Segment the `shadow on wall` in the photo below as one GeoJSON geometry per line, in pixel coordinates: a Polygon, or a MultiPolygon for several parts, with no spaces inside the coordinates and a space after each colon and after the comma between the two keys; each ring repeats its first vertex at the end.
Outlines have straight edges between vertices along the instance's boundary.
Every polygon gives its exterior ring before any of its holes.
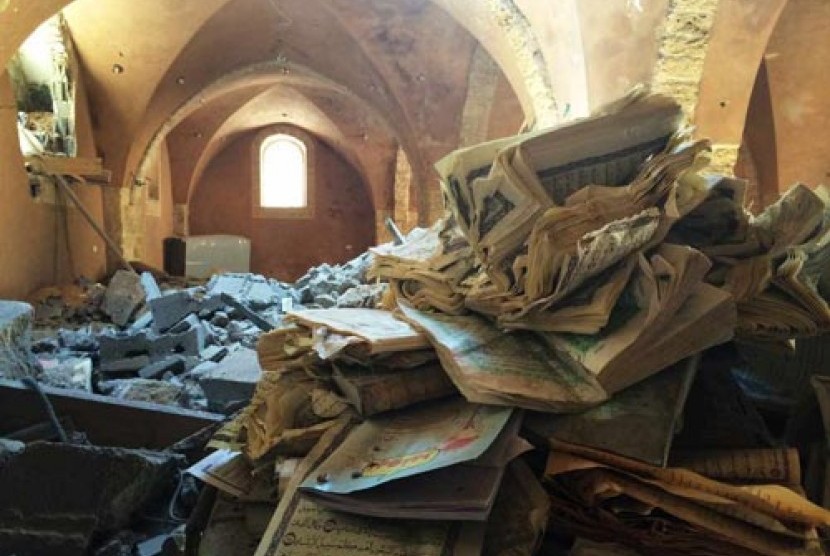
{"type": "Polygon", "coordinates": [[[360,254],[375,243],[375,212],[367,188],[357,171],[322,141],[315,140],[314,175],[316,185],[313,189],[313,216],[293,218],[268,218],[254,217],[254,188],[259,186],[253,158],[258,134],[254,130],[237,139],[214,158],[195,187],[190,207],[190,231],[192,235],[215,234],[241,235],[251,240],[251,271],[287,281],[297,280],[309,268],[323,262],[336,263],[344,262],[360,254]]]}

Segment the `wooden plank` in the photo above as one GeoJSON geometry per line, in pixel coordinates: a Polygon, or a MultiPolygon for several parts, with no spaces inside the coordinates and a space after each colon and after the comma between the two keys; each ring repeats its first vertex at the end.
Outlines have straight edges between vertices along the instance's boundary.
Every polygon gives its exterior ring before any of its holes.
{"type": "Polygon", "coordinates": [[[42,155],[38,156],[30,156],[25,159],[27,166],[37,173],[55,175],[78,176],[95,183],[109,183],[111,178],[111,172],[105,169],[101,158],[67,157],[42,155]]]}
{"type": "MultiPolygon", "coordinates": [[[[163,449],[207,426],[225,420],[224,415],[141,402],[127,401],[80,391],[42,387],[59,417],[69,417],[77,429],[85,433],[93,444],[104,446],[117,446],[131,448],[163,449]]],[[[0,380],[0,436],[47,420],[45,410],[37,394],[17,381],[0,380]]]]}

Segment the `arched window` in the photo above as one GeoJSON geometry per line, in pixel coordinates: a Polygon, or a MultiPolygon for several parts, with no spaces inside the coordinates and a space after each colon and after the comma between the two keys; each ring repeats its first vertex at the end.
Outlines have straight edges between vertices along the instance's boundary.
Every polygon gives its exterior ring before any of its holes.
{"type": "Polygon", "coordinates": [[[252,193],[252,217],[257,218],[280,219],[308,219],[314,217],[315,193],[315,138],[300,128],[281,124],[266,127],[258,132],[252,143],[251,157],[253,162],[251,183],[252,193]]]}
{"type": "Polygon", "coordinates": [[[259,207],[266,209],[301,209],[308,207],[308,159],[306,146],[304,142],[290,135],[284,134],[275,134],[267,137],[261,142],[260,152],[259,207]]]}

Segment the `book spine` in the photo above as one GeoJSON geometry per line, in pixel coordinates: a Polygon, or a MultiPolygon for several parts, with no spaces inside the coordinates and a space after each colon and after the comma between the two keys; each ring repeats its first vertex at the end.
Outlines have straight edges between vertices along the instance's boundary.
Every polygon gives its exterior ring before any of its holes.
{"type": "Polygon", "coordinates": [[[359,386],[359,393],[363,415],[368,416],[387,411],[406,407],[419,402],[443,398],[457,392],[454,386],[445,372],[439,365],[429,365],[424,367],[387,375],[378,380],[359,386]]]}

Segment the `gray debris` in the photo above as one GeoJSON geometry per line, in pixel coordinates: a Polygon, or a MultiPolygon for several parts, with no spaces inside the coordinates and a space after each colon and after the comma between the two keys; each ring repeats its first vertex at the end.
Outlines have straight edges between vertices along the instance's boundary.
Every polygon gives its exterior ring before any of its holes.
{"type": "Polygon", "coordinates": [[[5,457],[0,469],[0,543],[3,553],[20,556],[61,555],[86,555],[91,540],[96,533],[113,530],[126,526],[132,517],[171,484],[181,463],[181,458],[173,454],[147,451],[64,444],[34,443],[5,457]]]}
{"type": "Polygon", "coordinates": [[[176,385],[166,381],[140,378],[120,379],[102,382],[98,385],[102,392],[118,399],[154,403],[173,406],[181,406],[181,401],[184,389],[182,385],[176,385]]]}
{"type": "Polygon", "coordinates": [[[32,353],[37,354],[48,354],[53,353],[61,349],[61,345],[57,337],[47,337],[45,338],[40,338],[32,343],[31,348],[32,353]]]}
{"type": "Polygon", "coordinates": [[[36,350],[50,369],[41,379],[58,387],[89,389],[88,370],[90,359],[94,365],[92,372],[96,390],[119,398],[201,409],[221,410],[236,402],[250,398],[261,372],[253,350],[262,332],[281,325],[286,311],[315,307],[374,307],[382,294],[385,286],[364,284],[373,256],[366,253],[342,265],[323,264],[310,270],[294,285],[254,274],[230,273],[216,275],[204,286],[183,282],[158,284],[152,274],[135,275],[124,271],[115,273],[109,287],[83,282],[79,291],[87,300],[79,305],[59,289],[46,290],[39,305],[46,313],[54,305],[57,322],[43,322],[44,328],[53,329],[72,324],[84,325],[80,330],[60,329],[57,334],[39,341],[36,350]],[[76,369],[73,362],[80,355],[88,356],[85,365],[76,369]],[[103,306],[116,326],[110,325],[102,310],[103,306]]]}
{"type": "Polygon", "coordinates": [[[46,385],[58,388],[82,390],[92,392],[92,374],[93,366],[90,357],[70,357],[65,359],[40,359],[42,373],[38,376],[38,380],[46,385]]]}
{"type": "Polygon", "coordinates": [[[207,285],[208,296],[219,296],[226,294],[239,302],[247,305],[254,310],[261,310],[277,304],[284,295],[284,291],[277,281],[270,281],[261,275],[232,273],[215,275],[207,285]]]}
{"type": "Polygon", "coordinates": [[[217,368],[219,364],[213,361],[204,361],[196,366],[187,373],[187,378],[190,378],[198,380],[209,372],[217,368]]]}
{"type": "Polygon", "coordinates": [[[58,338],[61,346],[72,351],[81,352],[95,352],[99,348],[98,343],[94,335],[82,330],[74,330],[60,329],[58,333],[58,338]]]}
{"type": "Polygon", "coordinates": [[[374,308],[378,306],[384,294],[388,289],[388,284],[381,283],[375,284],[362,284],[349,289],[339,296],[336,302],[336,306],[340,308],[374,308]]]}
{"type": "Polygon", "coordinates": [[[138,371],[139,377],[147,379],[159,379],[163,377],[168,373],[174,375],[178,375],[184,373],[187,367],[186,358],[181,355],[173,355],[144,367],[138,371]]]}
{"type": "Polygon", "coordinates": [[[229,317],[227,313],[223,311],[217,311],[211,319],[210,321],[212,325],[218,327],[223,328],[227,326],[230,321],[229,317]]]}
{"type": "Polygon", "coordinates": [[[102,368],[117,361],[142,356],[149,357],[147,364],[165,359],[172,354],[178,354],[188,356],[198,356],[205,347],[207,337],[207,333],[202,323],[195,315],[190,315],[167,334],[157,334],[151,331],[143,330],[136,333],[107,331],[98,336],[100,347],[100,356],[102,368]]]}
{"type": "Polygon", "coordinates": [[[212,345],[204,349],[200,354],[201,360],[206,361],[220,362],[228,353],[228,349],[225,347],[216,345],[212,345]]]}
{"type": "Polygon", "coordinates": [[[320,307],[325,309],[334,307],[336,305],[336,301],[334,296],[328,293],[315,296],[313,302],[320,307]]]}
{"type": "Polygon", "coordinates": [[[9,378],[18,378],[35,375],[37,368],[36,362],[31,354],[31,331],[33,315],[33,307],[26,303],[11,301],[0,301],[0,375],[9,378]]]}
{"type": "Polygon", "coordinates": [[[159,297],[161,297],[162,293],[160,287],[151,273],[147,272],[143,272],[140,277],[140,281],[145,292],[146,301],[150,301],[159,297]]]}
{"type": "Polygon", "coordinates": [[[148,355],[137,355],[114,359],[110,359],[101,362],[100,371],[105,374],[121,375],[135,373],[152,363],[148,355]]]}
{"type": "Polygon", "coordinates": [[[110,282],[103,299],[102,310],[111,318],[112,322],[119,326],[125,326],[135,314],[146,299],[146,294],[140,278],[137,274],[124,270],[118,270],[110,282]]]}
{"type": "Polygon", "coordinates": [[[222,411],[234,402],[250,400],[253,395],[255,387],[261,376],[262,372],[255,350],[240,348],[211,369],[204,371],[199,378],[199,383],[208,401],[208,409],[215,411],[222,411]]]}
{"type": "Polygon", "coordinates": [[[155,331],[162,332],[167,330],[192,313],[199,311],[199,303],[188,290],[183,290],[167,293],[149,301],[149,305],[153,316],[153,327],[155,331]]]}

